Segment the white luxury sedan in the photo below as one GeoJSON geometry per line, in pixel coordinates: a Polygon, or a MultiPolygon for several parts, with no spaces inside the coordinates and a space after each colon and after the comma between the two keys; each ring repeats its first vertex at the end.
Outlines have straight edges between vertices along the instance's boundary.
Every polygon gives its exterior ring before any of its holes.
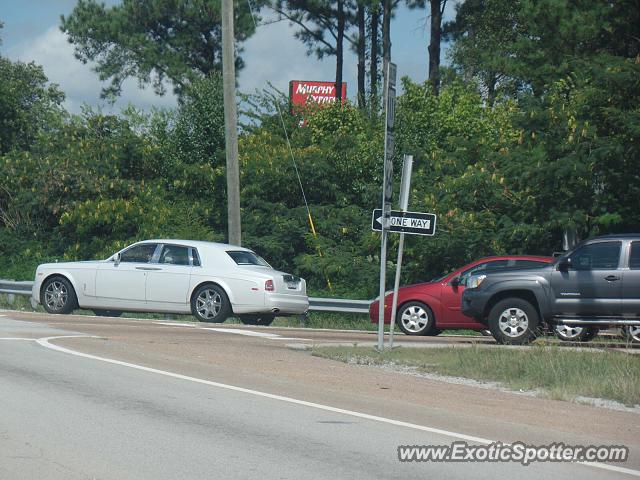
{"type": "Polygon", "coordinates": [[[37,267],[32,296],[48,313],[67,314],[77,308],[92,309],[99,315],[117,316],[123,311],[154,312],[187,314],[192,313],[199,321],[220,323],[231,315],[237,315],[245,324],[270,325],[276,316],[297,315],[305,314],[309,307],[305,280],[293,275],[275,270],[252,250],[232,245],[198,241],[174,240],[148,240],[136,243],[114,254],[106,260],[41,264],[37,267]]]}

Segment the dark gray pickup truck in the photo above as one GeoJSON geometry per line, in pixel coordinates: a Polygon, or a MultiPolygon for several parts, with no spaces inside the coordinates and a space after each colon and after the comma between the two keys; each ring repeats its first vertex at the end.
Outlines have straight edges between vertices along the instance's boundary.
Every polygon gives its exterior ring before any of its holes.
{"type": "Polygon", "coordinates": [[[522,344],[531,341],[544,326],[566,325],[592,332],[601,327],[624,326],[628,335],[636,341],[640,333],[640,234],[630,235],[614,235],[596,238],[585,241],[550,265],[540,268],[474,276],[469,279],[462,297],[462,312],[486,324],[499,343],[522,344]]]}

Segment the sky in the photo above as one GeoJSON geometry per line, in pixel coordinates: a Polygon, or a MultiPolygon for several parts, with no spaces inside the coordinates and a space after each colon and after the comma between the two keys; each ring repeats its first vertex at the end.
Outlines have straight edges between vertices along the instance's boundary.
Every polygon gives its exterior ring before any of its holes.
{"type": "MultiPolygon", "coordinates": [[[[73,56],[73,48],[59,28],[61,15],[69,15],[78,0],[0,0],[0,21],[4,22],[4,28],[0,32],[0,54],[14,61],[33,62],[42,66],[50,81],[59,85],[66,95],[65,108],[74,113],[80,113],[83,104],[101,108],[106,112],[117,112],[130,103],[138,108],[147,110],[152,107],[169,108],[176,106],[176,99],[169,87],[167,94],[161,97],[156,95],[151,87],[140,88],[136,79],[127,79],[121,96],[113,106],[100,99],[100,91],[105,85],[91,69],[91,64],[84,64],[73,56]]],[[[294,37],[295,27],[283,22],[259,24],[256,32],[244,45],[243,57],[246,67],[238,74],[238,87],[241,92],[249,93],[267,88],[269,82],[281,91],[288,92],[289,80],[309,80],[332,81],[335,76],[335,57],[320,60],[306,54],[305,46],[294,37]]],[[[392,60],[398,67],[398,79],[405,75],[417,82],[426,80],[428,67],[429,19],[427,10],[411,10],[399,8],[391,24],[392,60]]],[[[347,84],[348,97],[354,101],[357,88],[355,55],[349,51],[346,55],[343,76],[347,84]]],[[[453,19],[456,0],[448,0],[444,20],[453,19]]],[[[118,4],[119,0],[105,0],[106,5],[118,4]]]]}

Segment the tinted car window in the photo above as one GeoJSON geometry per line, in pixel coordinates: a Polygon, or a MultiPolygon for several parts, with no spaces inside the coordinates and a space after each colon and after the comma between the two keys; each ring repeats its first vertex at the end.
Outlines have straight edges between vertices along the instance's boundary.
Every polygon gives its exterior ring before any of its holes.
{"type": "Polygon", "coordinates": [[[121,253],[120,260],[121,262],[142,263],[149,263],[151,260],[156,249],[157,244],[143,244],[141,245],[134,246],[125,251],[121,253]]]}
{"type": "Polygon", "coordinates": [[[575,252],[570,256],[571,262],[571,268],[575,270],[587,270],[610,269],[614,269],[618,267],[621,247],[621,242],[601,242],[592,244],[586,245],[575,252]]]}
{"type": "Polygon", "coordinates": [[[507,260],[498,260],[496,261],[492,261],[487,263],[486,266],[486,271],[491,271],[500,270],[505,268],[509,265],[509,261],[507,260]]]}
{"type": "Polygon", "coordinates": [[[266,261],[257,255],[253,252],[249,251],[227,251],[226,253],[234,260],[236,264],[241,265],[247,265],[270,266],[266,261]]]}
{"type": "Polygon", "coordinates": [[[162,250],[159,263],[165,264],[182,265],[189,265],[188,247],[183,246],[171,245],[165,245],[162,250]]]}
{"type": "Polygon", "coordinates": [[[193,265],[194,266],[201,266],[201,263],[197,249],[193,248],[192,247],[193,265]]]}
{"type": "Polygon", "coordinates": [[[467,281],[469,277],[473,274],[479,274],[485,271],[493,271],[502,269],[508,267],[508,260],[496,260],[477,265],[463,272],[460,276],[460,284],[466,286],[467,281]]]}
{"type": "Polygon", "coordinates": [[[629,268],[632,269],[640,269],[640,242],[632,242],[631,247],[630,253],[629,268]]]}
{"type": "Polygon", "coordinates": [[[547,265],[547,263],[545,262],[529,260],[516,260],[515,263],[515,267],[518,268],[538,268],[547,265]]]}

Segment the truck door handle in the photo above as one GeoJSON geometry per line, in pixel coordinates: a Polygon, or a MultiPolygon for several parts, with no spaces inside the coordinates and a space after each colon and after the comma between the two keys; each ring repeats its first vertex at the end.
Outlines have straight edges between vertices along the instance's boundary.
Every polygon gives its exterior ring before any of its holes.
{"type": "Polygon", "coordinates": [[[604,279],[608,281],[616,281],[620,279],[620,276],[610,275],[604,278],[604,279]]]}
{"type": "Polygon", "coordinates": [[[138,270],[151,271],[158,271],[162,270],[162,268],[156,267],[136,267],[134,268],[138,270]]]}

